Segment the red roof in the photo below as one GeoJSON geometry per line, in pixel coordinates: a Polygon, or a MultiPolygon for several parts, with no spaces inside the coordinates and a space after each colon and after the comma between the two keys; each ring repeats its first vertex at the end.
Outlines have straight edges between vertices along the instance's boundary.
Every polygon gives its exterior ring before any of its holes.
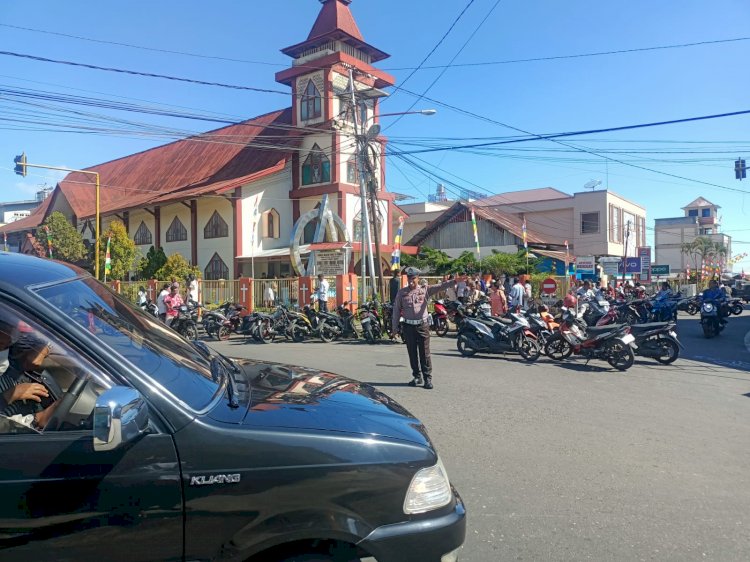
{"type": "Polygon", "coordinates": [[[40,204],[36,208],[29,216],[18,220],[0,227],[0,232],[5,232],[7,233],[33,229],[42,224],[45,219],[47,211],[53,198],[51,194],[40,204]]]}
{"type": "Polygon", "coordinates": [[[352,37],[364,43],[364,39],[349,8],[350,0],[327,0],[323,6],[313,27],[308,37],[309,40],[332,33],[338,30],[343,31],[352,37]]]}
{"type": "MultiPolygon", "coordinates": [[[[286,126],[291,125],[291,108],[271,113],[233,125],[191,137],[86,169],[99,172],[101,184],[101,199],[100,212],[105,213],[142,206],[151,203],[182,199],[221,190],[234,180],[247,177],[277,166],[291,157],[291,150],[296,141],[292,130],[286,126]],[[278,145],[289,146],[289,151],[277,149],[278,145]]],[[[58,185],[78,218],[86,218],[95,215],[94,181],[91,175],[74,172],[67,175],[58,185]]]]}
{"type": "Polygon", "coordinates": [[[573,199],[571,195],[551,187],[539,188],[502,193],[478,200],[473,202],[476,206],[484,207],[506,205],[510,205],[548,200],[563,199],[573,199]]]}

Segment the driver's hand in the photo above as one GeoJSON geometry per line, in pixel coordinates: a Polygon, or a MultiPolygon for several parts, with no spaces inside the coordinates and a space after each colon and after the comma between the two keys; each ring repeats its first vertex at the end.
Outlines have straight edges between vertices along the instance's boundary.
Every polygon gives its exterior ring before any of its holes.
{"type": "Polygon", "coordinates": [[[49,397],[49,392],[43,385],[36,383],[21,383],[7,391],[4,395],[8,403],[11,403],[20,400],[32,400],[37,402],[41,402],[43,398],[49,397]]]}
{"type": "Polygon", "coordinates": [[[58,400],[40,412],[36,413],[34,418],[36,423],[38,427],[44,429],[58,406],[60,401],[58,400]]]}

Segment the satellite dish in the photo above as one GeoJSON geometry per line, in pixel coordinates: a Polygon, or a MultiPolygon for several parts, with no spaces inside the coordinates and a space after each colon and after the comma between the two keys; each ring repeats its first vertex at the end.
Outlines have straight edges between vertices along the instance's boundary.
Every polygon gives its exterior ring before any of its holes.
{"type": "Polygon", "coordinates": [[[582,186],[586,189],[596,190],[595,189],[595,188],[602,184],[602,180],[591,180],[582,186]]]}

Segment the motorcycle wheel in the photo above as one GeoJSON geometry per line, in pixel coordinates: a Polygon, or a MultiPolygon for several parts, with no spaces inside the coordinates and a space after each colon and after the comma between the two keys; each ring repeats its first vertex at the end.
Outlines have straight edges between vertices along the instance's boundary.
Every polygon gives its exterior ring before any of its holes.
{"type": "Polygon", "coordinates": [[[541,351],[537,341],[529,338],[519,338],[522,340],[518,342],[518,350],[521,357],[528,362],[534,362],[540,357],[541,351]]]}
{"type": "Polygon", "coordinates": [[[198,331],[196,326],[192,325],[189,325],[184,328],[183,332],[183,336],[190,341],[194,341],[198,339],[198,331]]]}
{"type": "Polygon", "coordinates": [[[221,326],[216,333],[216,337],[221,341],[225,341],[229,339],[231,334],[229,328],[225,326],[221,326]]]}
{"type": "Polygon", "coordinates": [[[265,344],[272,343],[275,337],[275,333],[272,329],[271,322],[269,321],[265,321],[260,324],[259,330],[259,337],[261,342],[265,344]]]}
{"type": "Polygon", "coordinates": [[[448,332],[448,324],[446,319],[442,318],[438,318],[435,323],[435,332],[437,336],[441,337],[445,337],[448,332]]]}
{"type": "Polygon", "coordinates": [[[693,316],[698,313],[699,309],[697,305],[693,303],[688,303],[686,311],[689,315],[693,316]]]}
{"type": "Polygon", "coordinates": [[[633,312],[632,311],[628,311],[625,315],[624,320],[626,324],[633,325],[639,323],[639,319],[637,315],[633,312]]]}
{"type": "Polygon", "coordinates": [[[662,364],[672,364],[679,356],[679,347],[677,343],[671,339],[667,338],[660,338],[657,342],[662,353],[659,357],[655,357],[656,361],[662,364]]]}
{"type": "Polygon", "coordinates": [[[737,303],[730,308],[730,313],[737,316],[741,315],[744,310],[744,308],[741,304],[737,303]]]}
{"type": "Polygon", "coordinates": [[[306,334],[306,330],[303,325],[299,322],[295,321],[291,327],[291,333],[292,341],[299,343],[305,340],[306,334]]]}
{"type": "Polygon", "coordinates": [[[468,337],[463,334],[459,334],[457,340],[457,348],[461,355],[465,357],[471,357],[476,354],[476,350],[472,347],[468,337]]]}
{"type": "Polygon", "coordinates": [[[573,350],[569,343],[559,334],[554,334],[549,337],[544,347],[544,353],[551,359],[560,361],[566,359],[572,355],[573,350]]]}
{"type": "Polygon", "coordinates": [[[610,345],[607,361],[612,367],[621,371],[627,371],[634,363],[635,358],[632,348],[628,345],[619,342],[610,345]]]}
{"type": "Polygon", "coordinates": [[[375,340],[370,326],[365,327],[367,328],[363,328],[363,334],[366,341],[370,344],[374,344],[375,340]]]}
{"type": "Polygon", "coordinates": [[[713,322],[706,322],[702,324],[704,336],[707,339],[713,338],[716,335],[713,322]]]}
{"type": "Polygon", "coordinates": [[[252,325],[249,332],[250,336],[257,342],[261,341],[259,333],[260,324],[261,323],[257,322],[253,324],[252,325]]]}
{"type": "Polygon", "coordinates": [[[323,342],[328,343],[333,342],[336,338],[336,333],[331,325],[327,323],[320,327],[320,337],[323,342]]]}

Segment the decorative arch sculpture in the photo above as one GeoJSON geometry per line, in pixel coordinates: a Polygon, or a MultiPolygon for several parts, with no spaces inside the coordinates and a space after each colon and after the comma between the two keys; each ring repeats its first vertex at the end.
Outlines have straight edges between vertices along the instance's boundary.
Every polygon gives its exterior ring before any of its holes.
{"type": "Polygon", "coordinates": [[[329,208],[328,194],[322,196],[319,208],[310,211],[300,216],[293,228],[290,243],[290,255],[292,267],[299,276],[312,276],[315,271],[315,258],[316,252],[312,250],[306,268],[303,263],[300,249],[305,228],[309,223],[317,219],[318,223],[316,227],[313,243],[326,242],[326,235],[331,242],[351,242],[346,226],[342,219],[329,208]]]}

